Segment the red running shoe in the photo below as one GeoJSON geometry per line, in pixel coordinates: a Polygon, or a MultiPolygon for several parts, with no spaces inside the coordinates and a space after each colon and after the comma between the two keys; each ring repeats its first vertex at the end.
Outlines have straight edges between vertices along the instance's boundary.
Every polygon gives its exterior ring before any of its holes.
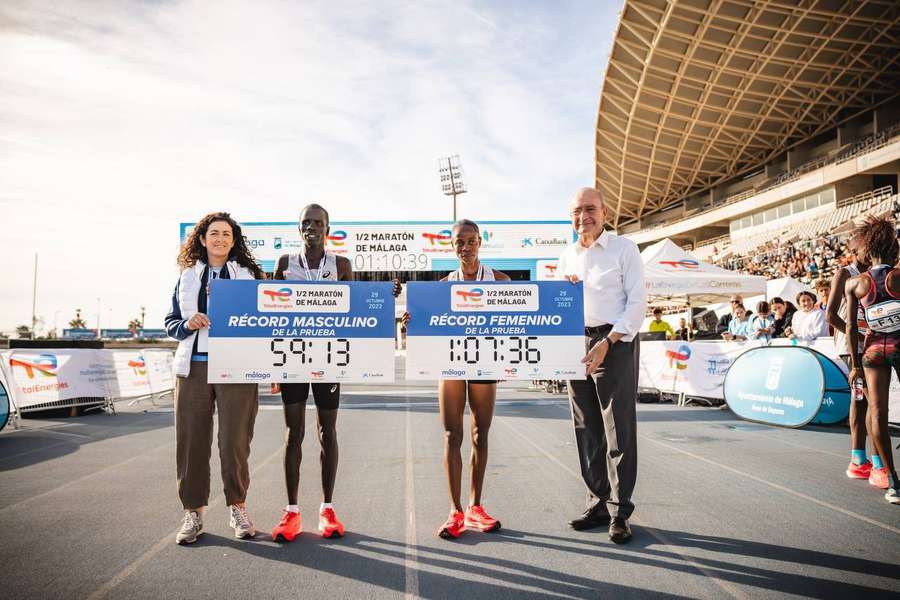
{"type": "Polygon", "coordinates": [[[279,535],[286,541],[293,541],[295,537],[302,532],[302,520],[300,514],[286,510],[284,510],[280,522],[273,529],[271,534],[273,540],[278,541],[279,535]]]}
{"type": "Polygon", "coordinates": [[[325,508],[320,511],[318,529],[324,538],[343,537],[345,532],[344,526],[337,518],[332,508],[325,508]]]}
{"type": "Polygon", "coordinates": [[[470,528],[484,532],[488,532],[496,530],[501,527],[501,523],[497,520],[488,515],[482,505],[474,505],[467,508],[465,516],[465,524],[466,528],[470,528]]]}
{"type": "Polygon", "coordinates": [[[458,538],[461,533],[465,530],[465,515],[460,511],[453,511],[449,516],[447,520],[438,531],[437,535],[444,539],[453,539],[458,538]]]}
{"type": "Polygon", "coordinates": [[[872,468],[872,462],[868,461],[860,465],[850,462],[847,468],[846,473],[847,477],[853,479],[868,479],[870,476],[872,468]]]}
{"type": "Polygon", "coordinates": [[[869,483],[877,488],[886,490],[889,486],[887,467],[883,467],[879,469],[872,468],[868,481],[869,483]]]}

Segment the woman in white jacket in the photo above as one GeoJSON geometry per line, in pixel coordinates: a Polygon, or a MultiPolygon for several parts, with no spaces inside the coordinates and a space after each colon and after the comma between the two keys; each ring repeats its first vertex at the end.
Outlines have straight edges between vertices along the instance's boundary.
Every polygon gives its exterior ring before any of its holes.
{"type": "Polygon", "coordinates": [[[176,537],[177,544],[192,544],[203,531],[202,518],[210,493],[210,460],[214,412],[218,412],[218,443],[225,497],[229,508],[230,524],[238,538],[254,537],[256,531],[244,505],[249,482],[248,458],[258,404],[256,384],[207,384],[207,358],[209,282],[215,279],[264,279],[265,275],[247,247],[239,225],[227,212],[209,213],[199,221],[180,250],[177,263],[183,269],[172,298],[172,305],[165,322],[168,335],[179,341],[174,363],[176,377],[175,402],[177,488],[185,512],[182,526],[176,537]]]}
{"type": "Polygon", "coordinates": [[[791,327],[785,331],[786,337],[800,341],[813,341],[819,337],[829,336],[829,328],[824,310],[816,306],[816,299],[812,292],[804,291],[798,294],[796,298],[799,309],[793,314],[791,327]]]}

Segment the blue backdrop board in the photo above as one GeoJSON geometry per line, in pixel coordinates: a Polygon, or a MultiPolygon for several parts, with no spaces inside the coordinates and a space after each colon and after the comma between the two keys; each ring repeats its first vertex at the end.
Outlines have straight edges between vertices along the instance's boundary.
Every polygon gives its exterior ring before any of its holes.
{"type": "Polygon", "coordinates": [[[818,353],[807,348],[788,346],[764,346],[751,349],[736,358],[725,377],[724,395],[729,408],[740,417],[753,421],[790,427],[801,427],[812,421],[819,411],[826,388],[826,375],[818,353]]]}
{"type": "Polygon", "coordinates": [[[849,415],[851,396],[847,376],[832,359],[812,349],[807,349],[815,354],[822,368],[825,379],[825,387],[821,407],[811,422],[815,424],[823,424],[827,425],[840,423],[847,419],[849,415]]]}
{"type": "Polygon", "coordinates": [[[8,394],[2,382],[0,382],[0,431],[4,428],[8,421],[10,412],[10,403],[8,394]]]}

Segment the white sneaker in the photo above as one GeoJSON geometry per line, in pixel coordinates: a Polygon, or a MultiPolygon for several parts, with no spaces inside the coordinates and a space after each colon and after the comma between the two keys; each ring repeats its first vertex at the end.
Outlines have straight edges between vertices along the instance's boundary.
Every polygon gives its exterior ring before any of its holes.
{"type": "Polygon", "coordinates": [[[894,488],[888,488],[886,491],[884,496],[887,501],[892,504],[900,504],[900,491],[894,488]]]}
{"type": "Polygon", "coordinates": [[[180,545],[183,544],[191,544],[197,541],[198,536],[203,533],[202,516],[196,511],[186,510],[181,528],[176,536],[176,543],[180,545]]]}
{"type": "Polygon", "coordinates": [[[235,533],[236,538],[242,539],[255,537],[256,530],[247,512],[245,507],[238,505],[229,505],[230,517],[229,526],[233,528],[235,533]]]}

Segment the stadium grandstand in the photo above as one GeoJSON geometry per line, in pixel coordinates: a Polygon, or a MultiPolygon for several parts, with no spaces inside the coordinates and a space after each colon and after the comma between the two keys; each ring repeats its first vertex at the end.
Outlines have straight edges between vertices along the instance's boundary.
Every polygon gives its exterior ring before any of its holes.
{"type": "Polygon", "coordinates": [[[596,185],[608,196],[612,226],[642,247],[667,237],[703,260],[710,260],[729,268],[773,277],[792,276],[808,282],[827,275],[841,262],[846,233],[867,214],[897,214],[900,167],[900,3],[893,0],[839,1],[693,0],[625,0],[601,93],[596,141],[596,185]]]}

